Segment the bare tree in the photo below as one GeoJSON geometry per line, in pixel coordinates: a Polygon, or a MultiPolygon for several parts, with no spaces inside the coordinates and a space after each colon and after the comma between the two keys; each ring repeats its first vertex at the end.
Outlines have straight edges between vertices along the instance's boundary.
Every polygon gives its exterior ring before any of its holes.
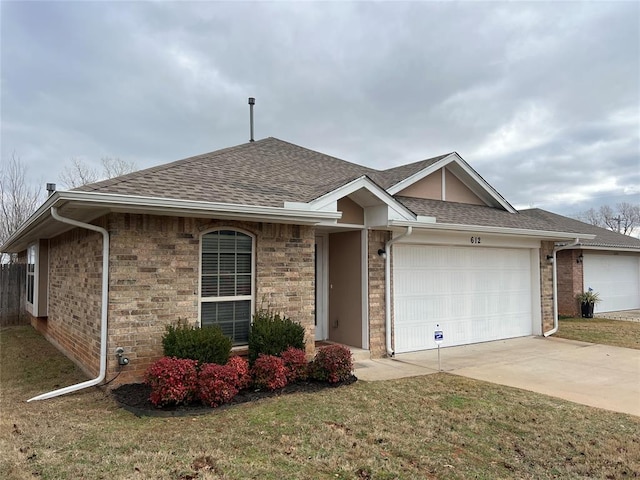
{"type": "Polygon", "coordinates": [[[119,158],[105,157],[101,159],[102,168],[101,172],[82,161],[75,158],[71,158],[71,165],[67,165],[60,174],[59,179],[64,186],[70,189],[75,188],[102,180],[119,176],[129,173],[137,169],[135,162],[123,160],[119,158]]]}
{"type": "Polygon", "coordinates": [[[112,178],[124,175],[132,172],[138,169],[134,161],[126,161],[119,158],[104,157],[101,160],[103,167],[104,178],[112,178]]]}
{"type": "Polygon", "coordinates": [[[601,206],[598,210],[592,208],[576,216],[577,219],[587,223],[627,235],[632,235],[635,229],[640,229],[640,205],[625,202],[616,204],[615,209],[608,205],[601,206]]]}
{"type": "Polygon", "coordinates": [[[71,165],[65,166],[59,177],[59,179],[63,185],[70,189],[98,181],[100,177],[97,170],[91,167],[79,159],[73,158],[71,160],[71,165]]]}
{"type": "MultiPolygon", "coordinates": [[[[36,209],[41,201],[42,191],[35,186],[29,186],[25,179],[26,166],[14,152],[10,159],[0,161],[0,244],[4,243],[29,217],[36,209]]],[[[6,261],[8,257],[3,255],[2,261],[6,261]]]]}

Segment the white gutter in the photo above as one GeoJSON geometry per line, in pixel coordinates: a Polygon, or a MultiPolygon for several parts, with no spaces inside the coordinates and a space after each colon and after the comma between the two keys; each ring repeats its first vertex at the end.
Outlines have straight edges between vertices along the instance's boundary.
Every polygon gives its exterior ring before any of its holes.
{"type": "Polygon", "coordinates": [[[475,232],[493,234],[531,237],[560,240],[565,239],[575,239],[577,235],[586,240],[591,240],[597,235],[572,232],[549,231],[518,228],[475,225],[465,225],[455,224],[426,222],[416,221],[410,222],[399,220],[389,220],[388,226],[405,227],[411,225],[416,228],[434,230],[438,230],[462,232],[475,232]]]}
{"type": "Polygon", "coordinates": [[[550,336],[556,333],[559,327],[558,314],[557,287],[557,276],[556,253],[559,251],[572,248],[579,245],[580,239],[576,238],[573,243],[554,248],[553,253],[552,260],[553,282],[553,305],[554,323],[554,327],[550,330],[543,333],[543,336],[546,337],[550,336]]]}
{"type": "Polygon", "coordinates": [[[412,233],[412,226],[407,226],[406,232],[386,242],[385,247],[385,251],[386,255],[385,260],[385,325],[386,347],[387,356],[393,357],[395,355],[392,344],[391,319],[391,285],[390,272],[391,252],[390,247],[395,243],[401,239],[410,236],[412,233]]]}
{"type": "Polygon", "coordinates": [[[57,212],[57,207],[51,207],[51,216],[58,221],[78,227],[96,231],[103,235],[102,288],[101,320],[100,345],[100,371],[98,376],[94,379],[45,393],[27,400],[28,402],[47,399],[73,392],[100,384],[105,379],[107,362],[107,341],[108,297],[109,255],[109,235],[106,229],[94,225],[81,222],[60,216],[57,212]]]}
{"type": "Polygon", "coordinates": [[[68,202],[75,206],[100,208],[115,212],[145,213],[163,215],[216,218],[269,221],[276,223],[290,223],[315,225],[323,221],[336,221],[342,216],[341,212],[331,211],[313,211],[301,209],[233,204],[214,202],[183,200],[155,197],[148,197],[90,192],[72,191],[58,191],[48,197],[42,205],[0,247],[4,251],[8,252],[17,251],[15,247],[23,248],[15,243],[23,236],[31,233],[40,226],[40,222],[45,221],[52,207],[61,207],[68,202]]]}

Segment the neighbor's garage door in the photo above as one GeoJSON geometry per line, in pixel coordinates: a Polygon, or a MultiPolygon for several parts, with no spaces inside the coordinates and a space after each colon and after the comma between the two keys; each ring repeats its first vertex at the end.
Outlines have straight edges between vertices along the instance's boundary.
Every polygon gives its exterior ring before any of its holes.
{"type": "Polygon", "coordinates": [[[640,308],[640,257],[638,256],[620,254],[614,255],[595,254],[583,252],[583,278],[585,291],[590,287],[600,295],[602,302],[595,306],[595,312],[605,312],[640,308]]]}
{"type": "Polygon", "coordinates": [[[427,349],[436,347],[433,337],[435,328],[438,323],[444,334],[444,346],[459,345],[528,335],[532,334],[532,299],[530,250],[522,249],[409,245],[395,245],[393,252],[393,271],[395,351],[399,353],[427,349]]]}

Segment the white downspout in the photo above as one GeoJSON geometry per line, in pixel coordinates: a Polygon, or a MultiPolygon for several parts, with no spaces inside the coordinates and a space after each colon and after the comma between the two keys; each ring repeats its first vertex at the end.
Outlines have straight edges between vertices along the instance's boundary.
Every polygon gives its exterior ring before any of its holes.
{"type": "Polygon", "coordinates": [[[391,283],[390,272],[391,252],[390,247],[396,242],[403,238],[410,236],[412,233],[412,226],[408,226],[406,232],[386,242],[385,247],[385,255],[386,253],[385,262],[385,325],[386,347],[387,355],[393,357],[395,354],[392,344],[391,321],[391,283]]]}
{"type": "Polygon", "coordinates": [[[556,253],[561,250],[569,249],[579,245],[580,239],[576,238],[573,243],[566,245],[554,248],[553,253],[552,259],[553,283],[553,303],[554,323],[554,327],[550,330],[543,333],[543,336],[546,337],[550,336],[556,333],[559,327],[558,312],[557,289],[557,276],[556,253]]]}
{"type": "Polygon", "coordinates": [[[100,384],[105,379],[107,362],[107,340],[108,294],[109,262],[109,235],[106,229],[101,227],[60,216],[57,211],[57,207],[51,207],[51,213],[52,217],[60,222],[95,231],[103,234],[102,287],[100,349],[100,371],[98,376],[94,379],[39,395],[28,400],[28,402],[47,399],[73,392],[100,384]]]}

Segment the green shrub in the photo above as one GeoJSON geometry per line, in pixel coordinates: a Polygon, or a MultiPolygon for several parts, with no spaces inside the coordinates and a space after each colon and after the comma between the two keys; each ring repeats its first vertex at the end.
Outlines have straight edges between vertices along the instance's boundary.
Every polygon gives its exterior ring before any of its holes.
{"type": "Polygon", "coordinates": [[[253,316],[253,323],[249,335],[248,345],[249,353],[249,360],[252,365],[260,354],[279,356],[284,351],[290,347],[304,350],[304,327],[286,317],[268,310],[260,310],[253,316]]]}
{"type": "Polygon", "coordinates": [[[207,326],[203,328],[194,327],[182,324],[175,326],[168,326],[165,334],[162,339],[164,355],[177,358],[197,360],[200,364],[207,363],[214,363],[222,365],[226,364],[229,358],[232,346],[232,340],[224,335],[219,327],[215,326],[207,326]]]}

